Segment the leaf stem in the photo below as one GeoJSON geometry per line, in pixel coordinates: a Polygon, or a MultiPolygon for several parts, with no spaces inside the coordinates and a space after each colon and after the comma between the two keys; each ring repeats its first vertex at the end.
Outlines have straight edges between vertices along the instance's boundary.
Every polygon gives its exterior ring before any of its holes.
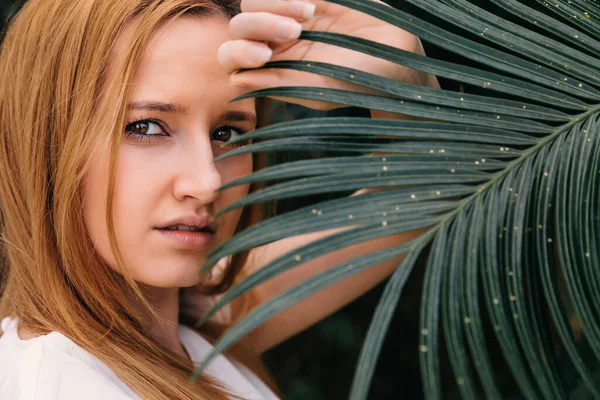
{"type": "Polygon", "coordinates": [[[455,217],[461,212],[479,195],[494,185],[514,169],[520,165],[534,153],[554,140],[566,131],[583,121],[590,116],[596,113],[600,112],[600,104],[581,114],[575,116],[569,123],[559,126],[550,134],[544,137],[535,145],[522,152],[520,156],[509,162],[505,168],[485,183],[480,186],[479,190],[459,202],[455,210],[449,212],[442,217],[437,225],[433,227],[429,232],[438,231],[447,224],[451,222],[451,219],[455,217]]]}

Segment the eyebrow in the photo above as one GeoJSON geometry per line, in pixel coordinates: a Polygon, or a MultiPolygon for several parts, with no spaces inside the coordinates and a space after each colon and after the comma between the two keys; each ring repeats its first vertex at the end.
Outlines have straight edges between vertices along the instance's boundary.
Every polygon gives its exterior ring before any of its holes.
{"type": "Polygon", "coordinates": [[[225,113],[221,115],[220,119],[228,121],[237,122],[250,122],[253,124],[257,124],[257,118],[256,114],[252,113],[237,111],[231,111],[225,113]]]}
{"type": "MultiPolygon", "coordinates": [[[[189,114],[189,108],[177,103],[167,103],[152,101],[140,101],[127,104],[127,110],[138,110],[155,111],[169,113],[189,114]]],[[[220,116],[221,120],[236,122],[250,122],[256,125],[257,121],[257,117],[256,114],[247,112],[237,111],[230,111],[225,113],[220,116]]]]}
{"type": "Polygon", "coordinates": [[[127,104],[127,110],[139,110],[156,111],[168,113],[177,113],[186,114],[189,112],[188,108],[180,104],[174,103],[167,103],[151,101],[140,101],[127,104]]]}

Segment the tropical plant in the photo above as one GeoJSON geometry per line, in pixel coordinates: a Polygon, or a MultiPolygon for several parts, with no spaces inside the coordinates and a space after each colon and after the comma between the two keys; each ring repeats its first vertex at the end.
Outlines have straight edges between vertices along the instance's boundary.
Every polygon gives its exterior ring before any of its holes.
{"type": "Polygon", "coordinates": [[[5,1],[0,3],[0,19],[2,19],[2,21],[0,21],[0,28],[3,24],[5,19],[7,18],[15,12],[20,6],[22,2],[21,0],[8,0],[10,1],[5,1]]]}
{"type": "Polygon", "coordinates": [[[266,168],[232,183],[228,186],[264,181],[278,182],[241,200],[221,212],[256,203],[320,193],[383,187],[390,189],[325,202],[274,217],[245,230],[214,251],[205,268],[209,268],[222,257],[295,234],[346,226],[353,228],[279,258],[231,288],[204,318],[208,318],[220,307],[273,276],[320,255],[370,239],[424,227],[433,227],[425,234],[399,247],[370,254],[333,267],[252,311],[224,335],[198,371],[215,356],[277,312],[339,280],[403,253],[407,255],[388,281],[363,346],[349,398],[366,399],[382,343],[404,285],[420,253],[427,247],[429,254],[422,291],[420,356],[424,395],[430,399],[441,398],[440,342],[443,338],[462,398],[501,398],[506,394],[496,378],[498,372],[488,353],[493,337],[523,397],[556,399],[568,397],[577,381],[594,397],[600,399],[600,386],[596,375],[600,353],[600,136],[599,128],[600,94],[600,5],[590,0],[565,0],[522,2],[515,0],[490,0],[494,13],[466,0],[403,0],[401,10],[362,0],[329,0],[383,19],[472,62],[471,66],[428,58],[357,38],[321,32],[305,32],[301,38],[353,49],[464,84],[464,88],[480,88],[468,93],[436,90],[393,81],[363,72],[321,63],[282,61],[265,66],[306,71],[348,81],[386,94],[372,95],[319,88],[296,87],[261,90],[245,96],[282,96],[321,100],[429,119],[416,121],[351,118],[323,118],[279,123],[260,129],[244,137],[264,140],[232,150],[225,157],[251,152],[302,150],[345,151],[357,155],[293,162],[266,168]],[[439,21],[456,28],[440,29],[439,21]]]}

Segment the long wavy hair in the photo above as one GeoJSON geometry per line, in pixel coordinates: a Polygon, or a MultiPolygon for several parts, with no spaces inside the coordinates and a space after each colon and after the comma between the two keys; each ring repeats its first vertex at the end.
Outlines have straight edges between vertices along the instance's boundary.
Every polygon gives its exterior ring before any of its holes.
{"type": "MultiPolygon", "coordinates": [[[[217,382],[206,375],[191,383],[189,377],[194,367],[190,361],[160,345],[146,334],[141,320],[127,296],[131,292],[157,317],[124,267],[122,275],[109,268],[97,255],[86,232],[82,211],[81,184],[89,162],[89,157],[101,140],[108,140],[111,146],[111,158],[107,225],[112,248],[121,264],[113,223],[112,201],[117,155],[122,134],[128,90],[140,58],[149,39],[159,26],[184,14],[203,18],[213,14],[228,18],[239,11],[236,0],[29,0],[9,24],[0,53],[0,199],[1,221],[0,316],[18,316],[21,327],[36,335],[59,331],[103,362],[134,391],[143,398],[195,399],[200,398],[225,399],[228,395],[217,382]],[[135,33],[114,77],[108,78],[108,62],[123,29],[135,22],[135,33]],[[109,132],[94,136],[93,132],[109,132]]],[[[223,291],[230,284],[245,259],[243,254],[235,258],[224,282],[212,291],[223,291]]],[[[240,224],[253,219],[247,214],[242,216],[240,224]]]]}

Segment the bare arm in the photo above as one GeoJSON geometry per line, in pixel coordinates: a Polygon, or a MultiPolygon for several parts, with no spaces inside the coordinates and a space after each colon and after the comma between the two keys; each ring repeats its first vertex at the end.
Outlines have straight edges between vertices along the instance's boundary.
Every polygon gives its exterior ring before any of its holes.
{"type": "MultiPolygon", "coordinates": [[[[323,319],[367,292],[390,275],[404,257],[397,257],[358,273],[323,290],[297,303],[293,306],[276,315],[249,335],[245,341],[254,351],[261,353],[273,347],[323,319]]],[[[255,293],[261,303],[268,300],[290,288],[313,276],[348,260],[380,250],[403,244],[413,239],[426,230],[407,232],[369,241],[336,251],[315,259],[279,275],[256,288],[255,293]]],[[[283,239],[256,249],[253,259],[257,262],[256,269],[274,259],[294,249],[339,232],[344,229],[335,229],[283,239]]]]}
{"type": "MultiPolygon", "coordinates": [[[[293,306],[273,317],[250,334],[245,340],[248,346],[260,354],[313,325],[364,294],[392,274],[405,256],[399,256],[355,274],[297,303],[293,306]]],[[[407,243],[427,231],[427,229],[420,229],[380,238],[353,245],[309,261],[279,275],[256,288],[254,293],[259,303],[267,301],[309,278],[346,261],[371,253],[407,243]]],[[[346,227],[290,237],[253,249],[248,261],[248,274],[252,273],[285,254],[310,243],[317,242],[329,236],[352,228],[346,227]]],[[[397,115],[371,111],[372,118],[405,118],[397,115]]],[[[353,195],[359,195],[369,192],[371,189],[363,189],[353,195]]],[[[431,85],[437,85],[437,80],[432,76],[431,85]]]]}
{"type": "MultiPolygon", "coordinates": [[[[267,61],[286,60],[320,61],[362,70],[397,80],[433,87],[439,87],[435,77],[349,50],[312,42],[299,41],[294,35],[284,39],[277,37],[279,23],[284,22],[300,25],[303,30],[314,30],[341,33],[373,40],[416,53],[424,53],[419,39],[409,33],[369,16],[331,3],[315,0],[305,1],[317,7],[314,16],[299,14],[297,9],[292,10],[292,2],[281,0],[242,0],[242,12],[231,21],[230,28],[232,40],[221,47],[219,57],[222,65],[232,73],[231,83],[252,90],[269,87],[302,85],[354,90],[362,90],[356,86],[316,75],[287,70],[266,69],[234,74],[238,69],[259,67],[267,61]],[[254,57],[261,49],[273,52],[268,60],[258,60],[254,57]]],[[[399,257],[368,269],[307,298],[269,320],[246,338],[246,342],[257,354],[268,349],[310,326],[360,296],[390,275],[403,257],[399,257]]],[[[307,262],[278,276],[256,288],[255,292],[260,302],[266,301],[309,278],[345,261],[376,251],[403,244],[421,234],[421,230],[385,237],[354,245],[307,262]]],[[[286,238],[255,249],[249,258],[247,272],[252,273],[285,253],[348,228],[342,228],[286,238]]],[[[318,109],[331,109],[339,106],[329,103],[291,99],[296,103],[318,109]]],[[[372,118],[405,118],[397,115],[373,111],[372,118]]]]}

